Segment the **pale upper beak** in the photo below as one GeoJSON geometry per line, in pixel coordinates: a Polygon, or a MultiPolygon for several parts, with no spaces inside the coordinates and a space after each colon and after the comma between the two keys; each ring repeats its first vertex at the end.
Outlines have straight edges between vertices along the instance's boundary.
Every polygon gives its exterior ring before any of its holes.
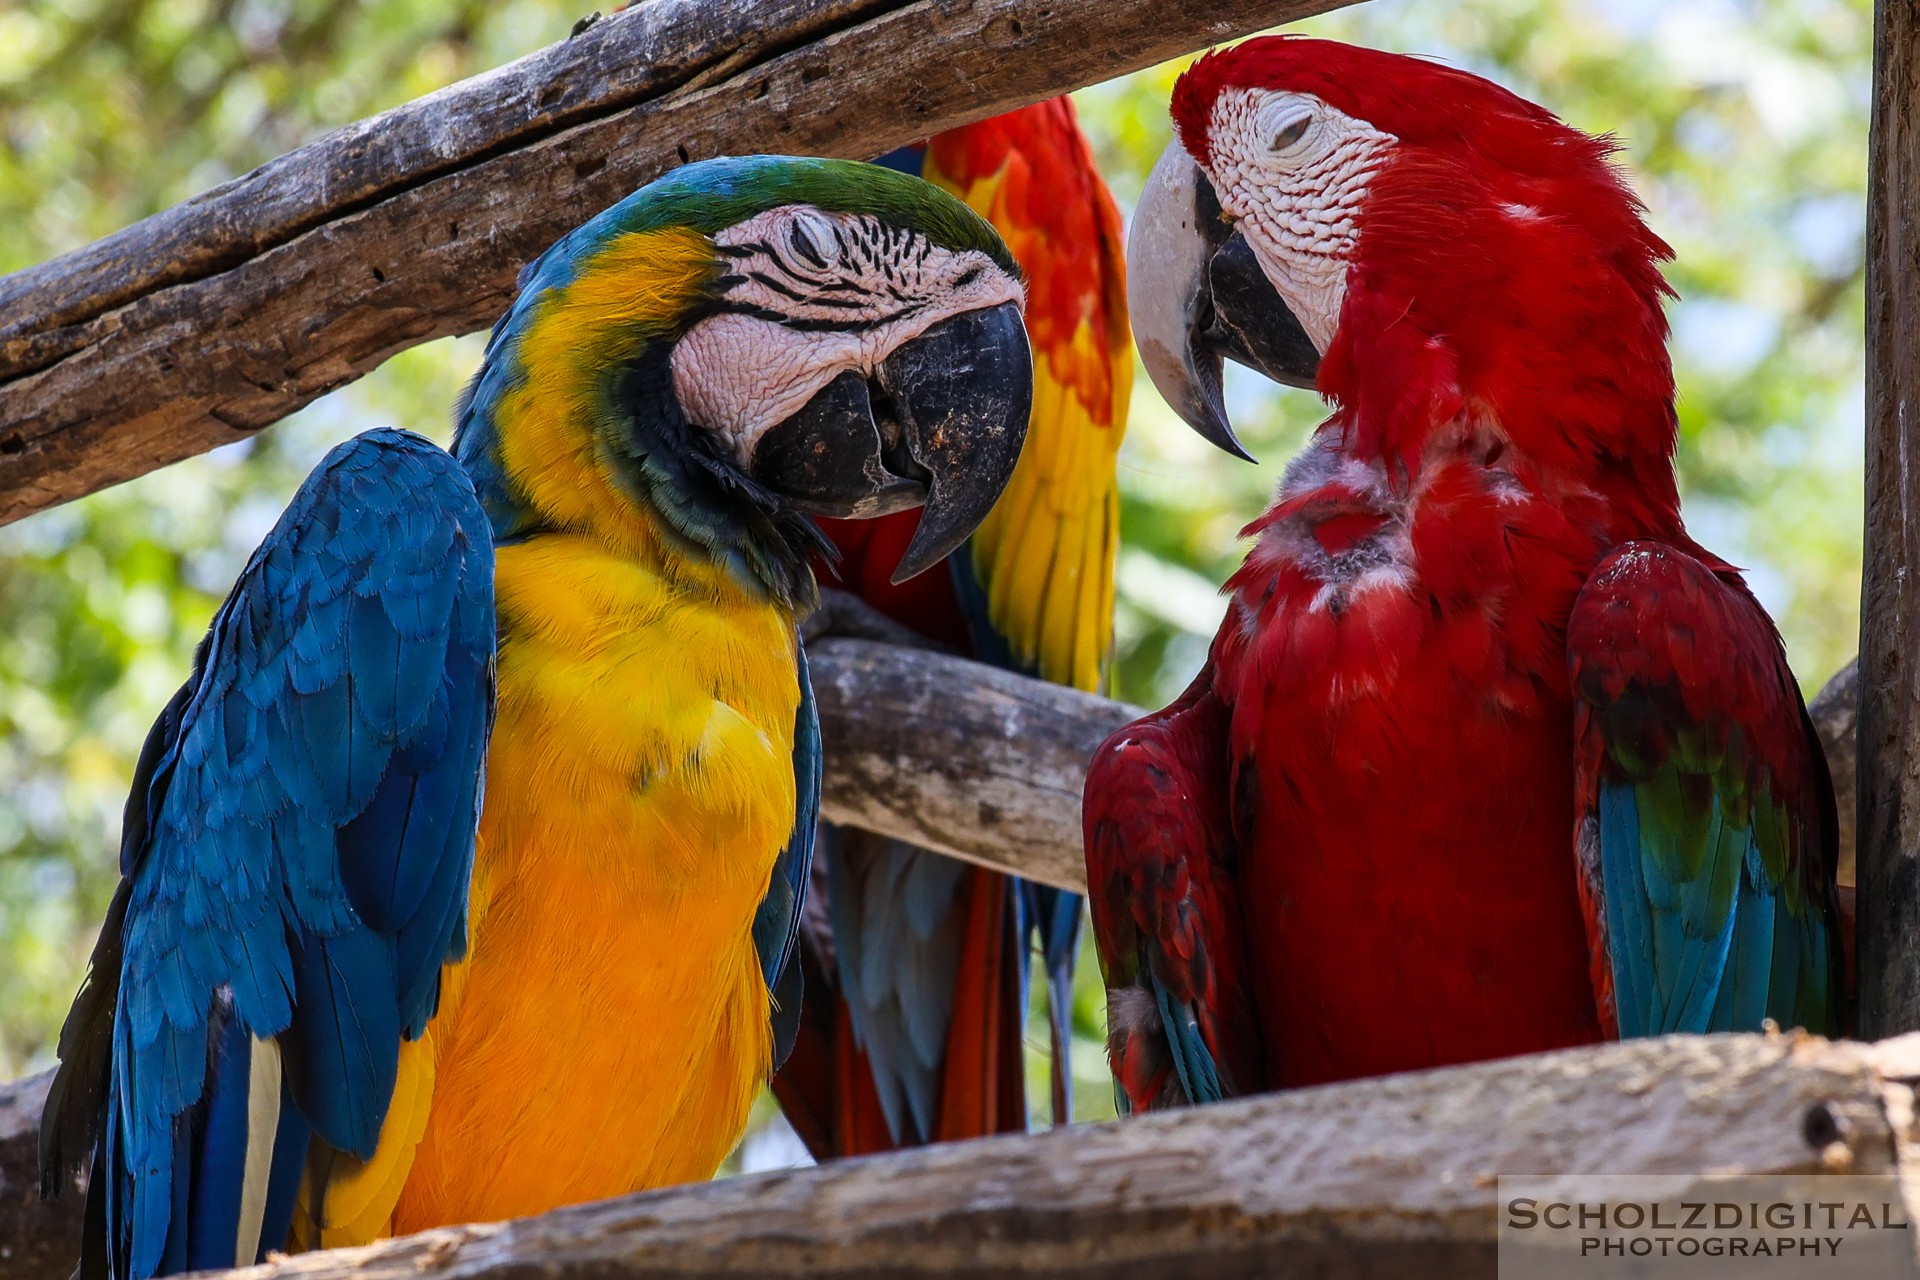
{"type": "Polygon", "coordinates": [[[1267,277],[1243,235],[1224,220],[1217,193],[1177,139],[1165,150],[1148,179],[1135,213],[1128,245],[1129,304],[1134,335],[1150,378],[1165,400],[1199,435],[1228,453],[1253,461],[1233,432],[1221,392],[1223,360],[1231,359],[1284,384],[1312,388],[1321,355],[1292,311],[1267,277]]]}

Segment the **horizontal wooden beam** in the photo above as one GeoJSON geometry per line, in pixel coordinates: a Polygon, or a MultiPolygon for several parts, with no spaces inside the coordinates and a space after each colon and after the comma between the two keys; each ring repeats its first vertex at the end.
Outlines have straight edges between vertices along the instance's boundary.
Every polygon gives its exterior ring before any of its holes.
{"type": "Polygon", "coordinates": [[[510,301],[516,271],[567,230],[678,163],[713,155],[770,152],[869,157],[919,137],[1348,2],[1341,0],[715,0],[647,0],[526,59],[334,133],[223,186],[75,253],[0,281],[0,524],[250,434],[421,341],[487,327],[510,301]]]}
{"type": "MultiPolygon", "coordinates": [[[[1913,1080],[1920,1077],[1920,1037],[1867,1046],[1791,1036],[1667,1037],[1278,1094],[1216,1106],[700,1184],[571,1208],[519,1222],[439,1230],[366,1248],[297,1256],[243,1273],[251,1280],[464,1280],[698,1280],[709,1277],[1128,1277],[1351,1276],[1494,1277],[1496,1179],[1501,1173],[1898,1173],[1914,1176],[1913,1080]]],[[[63,1272],[0,1265],[0,1280],[61,1280],[63,1272]]]]}

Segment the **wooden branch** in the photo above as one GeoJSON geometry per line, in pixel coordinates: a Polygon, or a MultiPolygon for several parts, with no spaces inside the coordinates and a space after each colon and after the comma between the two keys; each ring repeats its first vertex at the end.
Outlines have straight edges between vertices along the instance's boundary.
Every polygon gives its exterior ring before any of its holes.
{"type": "MultiPolygon", "coordinates": [[[[48,1072],[0,1086],[0,1280],[65,1280],[78,1260],[83,1196],[70,1193],[51,1203],[39,1200],[37,1164],[38,1127],[52,1073],[48,1072]]],[[[84,1191],[84,1183],[78,1183],[74,1192],[84,1191]]]]}
{"type": "Polygon", "coordinates": [[[417,343],[488,326],[510,300],[516,271],[565,231],[680,162],[724,153],[776,152],[871,157],[907,141],[1350,0],[724,0],[651,0],[589,26],[581,35],[501,69],[343,130],[77,253],[0,281],[0,523],[250,434],[417,343]]]}
{"type": "Polygon", "coordinates": [[[966,660],[860,640],[828,639],[808,648],[826,748],[825,814],[830,820],[887,835],[1052,885],[1085,892],[1079,801],[1087,763],[1099,743],[1117,727],[1143,714],[1140,708],[1025,678],[966,660]]]}
{"type": "Polygon", "coordinates": [[[1867,415],[1866,504],[1859,706],[1859,1020],[1863,1035],[1883,1035],[1920,1028],[1920,949],[1909,945],[1920,932],[1920,666],[1920,574],[1920,465],[1920,349],[1912,339],[1920,323],[1920,94],[1920,10],[1898,0],[1878,0],[1876,11],[1873,114],[1870,134],[1867,275],[1867,415]]]}
{"type": "MultiPolygon", "coordinates": [[[[577,1207],[514,1223],[446,1229],[360,1249],[300,1256],[243,1273],[256,1280],[514,1280],[635,1280],[801,1276],[996,1277],[1387,1276],[1494,1277],[1496,1177],[1502,1173],[1891,1173],[1914,1168],[1913,1080],[1920,1075],[1920,1036],[1875,1046],[1749,1035],[1648,1040],[1285,1093],[1211,1107],[701,1184],[577,1207]]],[[[61,1280],[54,1271],[0,1267],[0,1280],[61,1280]]]]}

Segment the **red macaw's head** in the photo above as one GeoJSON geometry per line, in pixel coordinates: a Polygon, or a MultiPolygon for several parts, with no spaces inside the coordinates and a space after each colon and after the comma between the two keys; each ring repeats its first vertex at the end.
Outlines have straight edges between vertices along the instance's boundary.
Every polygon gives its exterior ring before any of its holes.
{"type": "Polygon", "coordinates": [[[1171,106],[1179,137],[1161,158],[1139,203],[1129,245],[1130,305],[1145,364],[1160,392],[1202,436],[1241,457],[1219,393],[1222,359],[1233,359],[1284,383],[1314,387],[1338,405],[1332,422],[1359,456],[1397,456],[1411,474],[1438,427],[1464,419],[1522,445],[1543,465],[1633,457],[1667,463],[1674,443],[1673,390],[1661,301],[1668,291],[1657,264],[1672,253],[1642,222],[1643,208],[1608,161],[1614,144],[1585,135],[1487,80],[1431,62],[1317,40],[1270,36],[1203,57],[1176,83],[1171,106]]]}

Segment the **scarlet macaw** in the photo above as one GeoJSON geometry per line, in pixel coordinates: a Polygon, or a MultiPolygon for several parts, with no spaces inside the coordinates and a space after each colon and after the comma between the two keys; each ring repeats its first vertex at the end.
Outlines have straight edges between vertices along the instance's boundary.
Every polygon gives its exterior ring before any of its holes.
{"type": "Polygon", "coordinates": [[[313,474],[242,574],[142,755],[126,817],[120,889],[65,1032],[44,1128],[43,1181],[54,1186],[91,1159],[86,1274],[129,1278],[253,1262],[271,1248],[349,1243],[444,1223],[496,1219],[712,1174],[743,1131],[752,1097],[792,1037],[801,995],[792,953],[820,787],[818,727],[794,626],[814,598],[812,512],[874,515],[927,504],[901,575],[939,563],[986,514],[1017,459],[1031,402],[1019,270],[987,222],[932,186],[871,165],[758,156],[692,164],[663,177],[565,237],[528,270],[458,411],[453,456],[406,432],[372,431],[336,448],[313,474]]]}
{"type": "Polygon", "coordinates": [[[1219,395],[1222,357],[1320,392],[1334,407],[1262,516],[1205,668],[1175,704],[1118,732],[1099,750],[1085,786],[1085,833],[1096,937],[1109,989],[1110,1057],[1127,1105],[1148,1107],[1670,1031],[1755,1030],[1764,1018],[1829,1033],[1839,1026],[1831,785],[1776,632],[1735,569],[1691,540],[1681,521],[1673,461],[1677,425],[1659,263],[1671,255],[1607,159],[1613,148],[1484,80],[1442,65],[1319,41],[1267,37],[1199,60],[1175,86],[1177,134],[1142,198],[1130,246],[1133,312],[1147,368],[1172,405],[1208,440],[1238,450],[1219,395]]]}
{"type": "MultiPolygon", "coordinates": [[[[895,584],[894,570],[920,519],[912,511],[867,522],[823,522],[840,555],[836,573],[846,588],[901,623],[983,661],[1081,689],[1098,689],[1111,640],[1118,506],[1116,466],[1132,379],[1120,218],[1067,98],[1062,97],[946,132],[880,160],[950,190],[995,225],[1028,277],[1028,327],[1035,347],[1035,399],[1027,446],[1001,499],[948,569],[895,584]]],[[[1026,1128],[1022,1051],[1029,935],[1037,929],[1049,978],[1055,1115],[1063,1123],[1070,1115],[1068,1054],[1072,972],[1082,910],[1079,896],[1009,877],[863,832],[823,826],[820,848],[827,910],[802,935],[810,998],[795,1053],[773,1084],[786,1113],[817,1159],[1026,1128]]]]}

